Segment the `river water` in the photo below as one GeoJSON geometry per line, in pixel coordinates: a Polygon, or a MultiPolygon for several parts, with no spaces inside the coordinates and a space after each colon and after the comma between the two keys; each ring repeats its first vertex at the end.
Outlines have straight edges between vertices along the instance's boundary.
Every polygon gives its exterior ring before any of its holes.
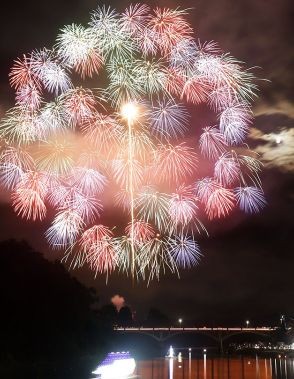
{"type": "Polygon", "coordinates": [[[245,357],[215,358],[207,357],[205,353],[201,358],[193,359],[189,353],[189,358],[175,357],[177,358],[165,358],[141,361],[136,361],[136,368],[135,377],[142,379],[294,379],[294,359],[286,357],[267,358],[253,357],[245,357]]]}

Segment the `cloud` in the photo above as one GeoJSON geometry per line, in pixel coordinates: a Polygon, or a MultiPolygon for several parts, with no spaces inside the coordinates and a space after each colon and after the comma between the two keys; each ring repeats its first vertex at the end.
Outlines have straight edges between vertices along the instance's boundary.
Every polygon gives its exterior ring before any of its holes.
{"type": "Polygon", "coordinates": [[[261,155],[261,159],[266,167],[275,167],[279,168],[283,171],[294,171],[294,128],[288,129],[284,129],[278,133],[274,133],[264,134],[260,131],[254,128],[251,133],[250,137],[257,140],[266,142],[265,144],[259,145],[254,150],[261,155]]]}
{"type": "Polygon", "coordinates": [[[254,113],[255,117],[257,117],[265,115],[273,115],[277,114],[284,115],[291,119],[294,119],[294,104],[292,104],[289,100],[281,99],[280,100],[276,100],[274,104],[269,104],[263,100],[264,101],[259,101],[254,107],[254,113]]]}
{"type": "Polygon", "coordinates": [[[287,101],[282,100],[273,105],[269,105],[265,103],[261,103],[256,107],[255,112],[256,119],[254,127],[252,128],[249,136],[255,143],[255,151],[260,154],[261,159],[266,167],[273,168],[277,168],[285,172],[294,172],[294,105],[287,101]]]}

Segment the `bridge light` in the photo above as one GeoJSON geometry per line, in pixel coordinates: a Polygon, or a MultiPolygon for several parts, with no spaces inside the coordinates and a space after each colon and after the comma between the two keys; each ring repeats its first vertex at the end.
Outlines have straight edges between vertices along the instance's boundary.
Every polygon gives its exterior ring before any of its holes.
{"type": "Polygon", "coordinates": [[[204,355],[207,351],[207,349],[203,349],[203,350],[204,355]]]}
{"type": "Polygon", "coordinates": [[[182,318],[179,318],[178,321],[179,324],[181,325],[183,321],[182,318]]]}
{"type": "Polygon", "coordinates": [[[246,320],[246,325],[248,329],[250,322],[249,320],[246,320]]]}

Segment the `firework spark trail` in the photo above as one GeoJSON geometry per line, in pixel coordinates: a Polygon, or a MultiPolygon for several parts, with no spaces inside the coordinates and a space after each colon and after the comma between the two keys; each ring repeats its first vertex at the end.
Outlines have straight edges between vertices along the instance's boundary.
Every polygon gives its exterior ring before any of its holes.
{"type": "Polygon", "coordinates": [[[130,199],[131,221],[131,231],[130,235],[131,241],[131,251],[132,257],[131,255],[132,269],[131,267],[132,273],[132,277],[134,281],[135,273],[135,256],[134,235],[134,222],[135,218],[134,213],[134,194],[133,173],[133,146],[132,123],[131,119],[128,118],[128,142],[129,140],[128,147],[128,157],[130,164],[129,176],[130,178],[129,185],[130,199]]]}
{"type": "Polygon", "coordinates": [[[135,250],[134,227],[135,220],[134,205],[134,195],[133,166],[134,162],[133,151],[133,125],[138,116],[139,111],[137,106],[133,102],[129,102],[122,107],[121,112],[122,117],[127,120],[128,134],[128,151],[129,173],[129,181],[128,185],[126,189],[130,192],[130,202],[131,224],[130,236],[131,242],[131,268],[133,283],[135,276],[135,250]]]}
{"type": "Polygon", "coordinates": [[[187,10],[156,7],[153,11],[147,4],[133,4],[121,13],[106,6],[98,7],[92,14],[88,25],[71,24],[62,28],[52,49],[35,50],[14,62],[8,79],[15,92],[15,106],[6,113],[0,123],[0,184],[11,193],[12,205],[17,214],[27,219],[39,221],[54,212],[52,223],[45,235],[51,247],[65,250],[64,261],[70,261],[70,267],[80,267],[87,263],[96,274],[105,274],[107,278],[115,270],[131,275],[133,282],[136,278],[150,281],[169,271],[179,275],[179,268],[189,268],[197,264],[201,255],[196,236],[206,230],[203,219],[209,220],[228,217],[238,210],[248,213],[258,213],[266,204],[259,177],[261,165],[256,156],[244,142],[252,123],[251,102],[255,99],[257,89],[252,71],[244,68],[244,64],[222,51],[214,41],[202,43],[194,38],[192,28],[186,19],[187,10]],[[127,228],[103,226],[102,210],[111,207],[112,203],[129,216],[127,228]],[[187,110],[206,103],[215,120],[213,126],[205,124],[199,117],[191,121],[187,110]],[[202,128],[199,139],[186,138],[186,131],[202,128]],[[104,88],[96,88],[96,78],[100,74],[107,82],[104,88]],[[95,85],[92,89],[75,82],[77,76],[95,85]]]}

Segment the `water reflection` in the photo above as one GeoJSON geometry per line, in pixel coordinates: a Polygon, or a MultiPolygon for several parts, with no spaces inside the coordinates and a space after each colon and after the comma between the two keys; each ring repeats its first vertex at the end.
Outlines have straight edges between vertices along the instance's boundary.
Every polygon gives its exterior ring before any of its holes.
{"type": "Polygon", "coordinates": [[[158,359],[147,361],[137,361],[136,376],[141,379],[294,379],[294,359],[286,357],[276,358],[244,357],[239,357],[221,358],[211,357],[206,352],[200,358],[192,358],[191,352],[188,352],[186,357],[179,355],[173,358],[169,357],[164,359],[158,359]]]}
{"type": "Polygon", "coordinates": [[[191,348],[189,348],[189,379],[191,379],[192,373],[192,360],[191,356],[192,358],[191,348]]]}

